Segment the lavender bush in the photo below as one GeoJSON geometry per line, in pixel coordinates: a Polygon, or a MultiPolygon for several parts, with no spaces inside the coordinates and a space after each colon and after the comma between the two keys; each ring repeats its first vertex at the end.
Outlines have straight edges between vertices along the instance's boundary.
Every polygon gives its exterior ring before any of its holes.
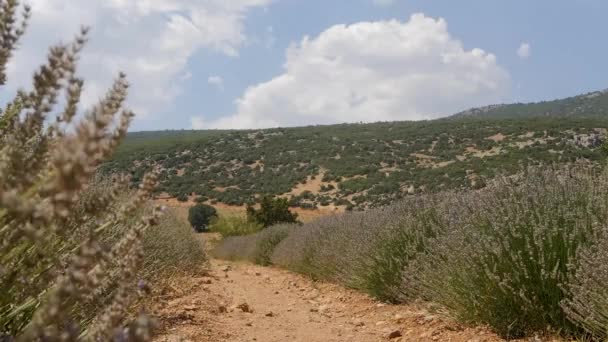
{"type": "Polygon", "coordinates": [[[231,236],[224,239],[215,247],[212,253],[215,257],[227,260],[244,260],[263,265],[268,265],[272,263],[270,259],[275,247],[295,229],[299,226],[292,224],[280,224],[275,226],[264,229],[258,233],[241,236],[231,236]]]}
{"type": "Polygon", "coordinates": [[[568,296],[562,301],[562,306],[567,315],[570,320],[583,329],[590,335],[604,341],[608,339],[608,227],[597,228],[604,231],[598,242],[591,247],[584,250],[578,255],[578,263],[570,266],[574,268],[575,273],[567,287],[568,291],[568,296]]]}
{"type": "Polygon", "coordinates": [[[568,266],[578,263],[577,253],[579,249],[594,245],[603,233],[608,211],[608,183],[605,175],[585,166],[579,165],[573,168],[537,168],[528,170],[518,178],[502,178],[487,189],[470,198],[467,215],[460,225],[452,226],[448,232],[433,241],[424,257],[416,260],[404,273],[404,286],[417,285],[417,295],[445,306],[454,317],[465,322],[488,325],[505,337],[520,337],[549,328],[566,333],[576,333],[578,328],[567,316],[560,303],[568,298],[568,284],[575,274],[575,268],[568,266]]]}
{"type": "MultiPolygon", "coordinates": [[[[493,180],[484,190],[446,193],[416,197],[388,207],[324,218],[293,229],[275,248],[270,259],[272,263],[323,280],[338,282],[350,287],[361,289],[380,299],[397,302],[424,300],[440,304],[441,311],[465,323],[487,325],[506,338],[520,337],[549,330],[567,335],[577,335],[584,332],[605,339],[608,326],[608,293],[604,285],[608,283],[608,235],[606,222],[608,218],[608,174],[592,164],[577,163],[569,166],[528,168],[517,176],[493,180]]],[[[247,236],[227,241],[231,250],[251,251],[250,261],[255,253],[255,236],[247,236]]]]}
{"type": "MultiPolygon", "coordinates": [[[[110,157],[127,132],[133,113],[123,107],[128,87],[125,75],[119,74],[111,88],[98,104],[79,116],[78,106],[84,83],[76,74],[76,64],[86,41],[88,29],[83,29],[72,43],[56,45],[50,49],[46,63],[34,74],[31,91],[20,90],[15,98],[0,110],[0,340],[36,341],[67,341],[150,340],[153,321],[144,314],[131,320],[130,306],[147,288],[141,277],[153,275],[157,271],[141,267],[147,264],[162,269],[179,264],[174,260],[158,265],[145,258],[144,251],[165,249],[161,254],[167,257],[168,246],[152,242],[162,233],[151,228],[161,223],[161,208],[149,207],[147,203],[156,185],[156,174],[148,174],[135,192],[126,190],[127,179],[97,180],[95,176],[98,166],[110,157]],[[63,108],[56,108],[63,94],[65,98],[63,108]]],[[[29,7],[21,8],[17,0],[0,0],[0,86],[6,85],[6,66],[26,27],[30,14],[29,7]]]]}

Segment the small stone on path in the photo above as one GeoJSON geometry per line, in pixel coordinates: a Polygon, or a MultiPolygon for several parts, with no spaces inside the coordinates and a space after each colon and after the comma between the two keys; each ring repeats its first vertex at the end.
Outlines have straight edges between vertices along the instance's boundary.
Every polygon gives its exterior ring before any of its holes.
{"type": "Polygon", "coordinates": [[[250,306],[246,303],[245,302],[238,305],[237,308],[244,312],[248,313],[252,313],[253,311],[250,306]]]}
{"type": "Polygon", "coordinates": [[[402,334],[400,330],[394,330],[386,334],[386,338],[390,339],[394,339],[402,336],[402,334]]]}

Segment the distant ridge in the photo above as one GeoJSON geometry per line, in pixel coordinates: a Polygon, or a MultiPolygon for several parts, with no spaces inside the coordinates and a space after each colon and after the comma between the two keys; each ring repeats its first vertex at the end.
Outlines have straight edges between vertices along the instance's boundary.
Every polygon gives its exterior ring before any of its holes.
{"type": "Polygon", "coordinates": [[[543,116],[601,118],[608,117],[608,89],[604,89],[568,98],[530,103],[499,104],[476,108],[469,109],[451,116],[451,118],[474,117],[498,117],[503,118],[527,116],[543,116]]]}

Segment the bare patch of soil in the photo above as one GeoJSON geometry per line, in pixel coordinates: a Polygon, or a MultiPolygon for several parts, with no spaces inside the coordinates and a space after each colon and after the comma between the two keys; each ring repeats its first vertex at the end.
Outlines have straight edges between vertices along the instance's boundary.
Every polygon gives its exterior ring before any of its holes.
{"type": "Polygon", "coordinates": [[[507,137],[501,133],[497,133],[497,134],[491,136],[486,138],[486,139],[491,140],[497,142],[501,142],[507,137]]]}
{"type": "Polygon", "coordinates": [[[492,147],[491,149],[483,151],[478,149],[474,146],[470,146],[465,149],[465,154],[476,157],[481,158],[498,155],[498,154],[502,153],[502,147],[492,147]]]}
{"type": "Polygon", "coordinates": [[[319,194],[323,185],[325,186],[332,185],[337,189],[337,183],[333,181],[331,182],[324,182],[321,180],[325,177],[326,170],[321,169],[318,175],[312,176],[307,177],[306,183],[300,183],[295,186],[291,191],[283,195],[287,197],[300,195],[305,192],[308,191],[314,194],[319,194]]]}

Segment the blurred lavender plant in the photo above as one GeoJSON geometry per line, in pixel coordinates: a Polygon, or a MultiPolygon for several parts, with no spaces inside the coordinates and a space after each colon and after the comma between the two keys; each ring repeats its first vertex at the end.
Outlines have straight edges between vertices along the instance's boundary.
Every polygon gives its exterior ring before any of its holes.
{"type": "MultiPolygon", "coordinates": [[[[0,110],[0,337],[25,341],[113,340],[118,335],[133,340],[146,340],[150,338],[151,321],[143,316],[130,323],[126,322],[128,305],[137,294],[137,271],[142,260],[142,234],[157,222],[161,213],[156,208],[139,219],[133,218],[150,197],[156,184],[156,175],[146,175],[136,195],[118,204],[123,180],[110,181],[102,192],[88,187],[99,165],[111,155],[127,132],[133,113],[123,108],[128,86],[125,76],[121,73],[103,99],[76,121],[83,80],[76,76],[76,63],[86,41],[87,29],[83,29],[71,44],[58,44],[51,48],[46,63],[34,74],[32,91],[20,90],[15,99],[0,110]],[[77,309],[93,301],[103,292],[110,298],[103,309],[82,316],[77,309]],[[107,244],[100,238],[107,230],[123,227],[125,233],[112,245],[107,244]],[[63,91],[66,105],[59,111],[54,111],[63,91]],[[56,119],[49,123],[51,114],[56,119]],[[116,290],[107,293],[108,287],[116,290]]],[[[26,27],[31,12],[27,6],[21,8],[17,0],[0,0],[0,86],[6,83],[6,66],[26,27]]]]}
{"type": "Polygon", "coordinates": [[[262,265],[271,265],[271,257],[274,251],[275,247],[293,231],[299,227],[297,224],[279,224],[274,226],[264,229],[257,233],[240,236],[230,236],[223,239],[214,249],[212,253],[215,257],[228,260],[245,260],[262,265]]]}

